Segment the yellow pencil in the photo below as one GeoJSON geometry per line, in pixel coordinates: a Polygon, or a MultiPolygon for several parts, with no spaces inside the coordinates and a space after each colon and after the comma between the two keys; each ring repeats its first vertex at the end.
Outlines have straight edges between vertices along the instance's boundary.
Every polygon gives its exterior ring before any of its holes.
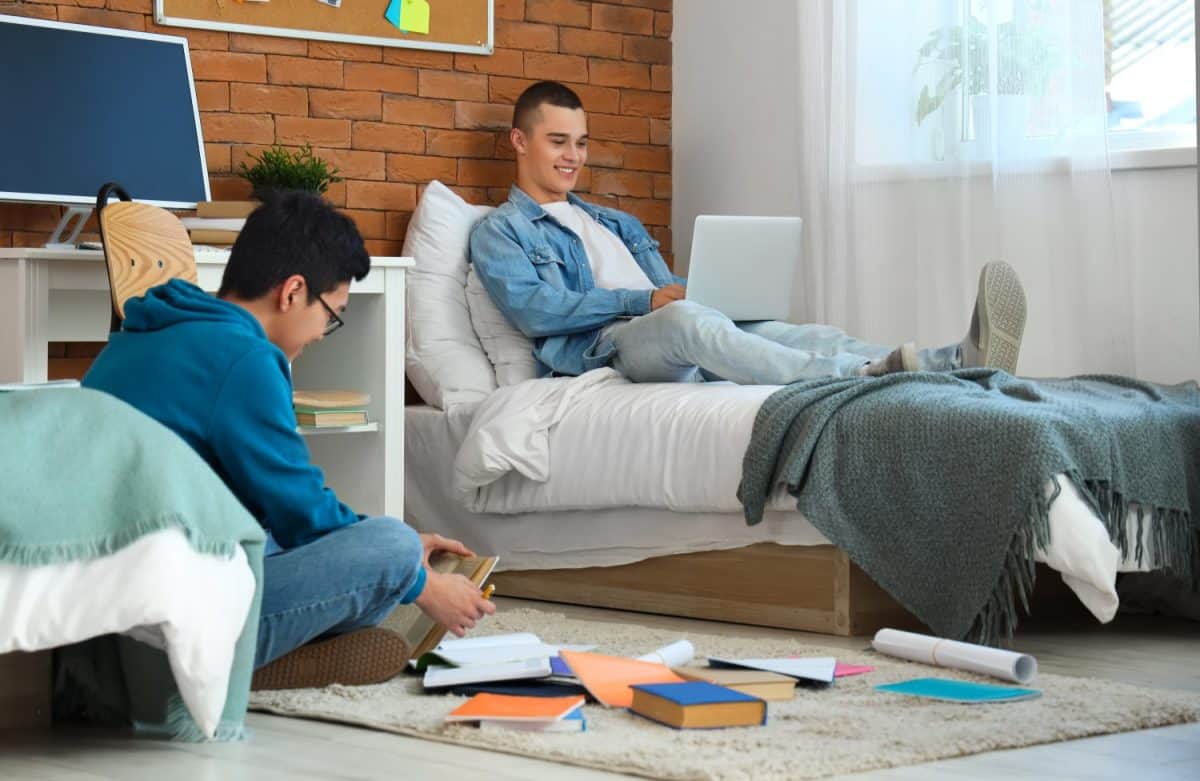
{"type": "Polygon", "coordinates": [[[494,592],[495,592],[495,588],[494,584],[488,584],[481,594],[484,599],[490,599],[494,592]]]}

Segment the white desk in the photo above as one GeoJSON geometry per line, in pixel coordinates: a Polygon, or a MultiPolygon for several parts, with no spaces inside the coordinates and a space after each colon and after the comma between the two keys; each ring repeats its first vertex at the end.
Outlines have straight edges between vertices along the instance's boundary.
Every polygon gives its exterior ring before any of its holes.
{"type": "MultiPolygon", "coordinates": [[[[306,438],[313,460],[325,470],[328,483],[357,513],[403,516],[404,327],[405,269],[414,265],[410,258],[372,258],[372,271],[364,281],[353,283],[344,326],[329,338],[307,348],[292,368],[295,387],[311,389],[351,388],[371,394],[368,417],[378,425],[375,431],[342,432],[306,438]]],[[[107,340],[110,309],[106,270],[101,251],[29,249],[0,249],[0,382],[41,382],[47,379],[48,342],[64,341],[102,341],[107,340]]],[[[196,253],[199,284],[204,290],[217,291],[228,255],[224,252],[201,251],[196,253]]]]}

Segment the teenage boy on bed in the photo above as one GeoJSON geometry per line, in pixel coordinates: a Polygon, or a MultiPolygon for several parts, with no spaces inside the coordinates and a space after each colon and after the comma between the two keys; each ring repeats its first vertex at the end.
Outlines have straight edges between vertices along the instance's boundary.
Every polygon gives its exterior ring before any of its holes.
{"type": "Polygon", "coordinates": [[[643,225],[630,214],[585,202],[571,192],[587,159],[588,125],[580,98],[563,84],[545,81],[530,86],[516,101],[510,138],[517,154],[517,177],[506,202],[473,227],[468,253],[486,290],[511,322],[533,341],[543,371],[572,376],[609,364],[635,383],[724,379],[743,384],[784,384],[809,378],[886,374],[892,372],[990,366],[1014,373],[1025,316],[1025,296],[1014,271],[1005,263],[990,263],[981,271],[980,290],[968,334],[962,341],[942,348],[918,350],[910,343],[895,348],[866,343],[828,325],[796,325],[774,321],[734,322],[719,312],[684,299],[686,280],[671,273],[643,225]]]}
{"type": "Polygon", "coordinates": [[[278,195],[250,215],[233,246],[216,298],[178,278],[126,303],[126,320],[87,373],[82,385],[111,393],[175,431],[206,460],[268,532],[254,686],[268,688],[374,683],[400,673],[408,653],[398,635],[377,626],[396,605],[415,602],[427,615],[460,637],[494,607],[466,577],[425,569],[431,554],[440,551],[472,556],[460,542],[417,532],[397,518],[358,516],[325,485],[322,471],[310,462],[307,446],[296,431],[290,364],[307,346],[328,336],[342,323],[351,281],[365,278],[371,262],[355,225],[318,196],[296,192],[278,195]]]}

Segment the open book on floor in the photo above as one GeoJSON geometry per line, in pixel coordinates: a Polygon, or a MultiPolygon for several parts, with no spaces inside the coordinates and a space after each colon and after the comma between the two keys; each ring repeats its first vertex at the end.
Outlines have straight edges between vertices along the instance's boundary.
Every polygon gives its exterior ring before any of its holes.
{"type": "MultiPolygon", "coordinates": [[[[398,606],[380,625],[402,636],[409,651],[410,658],[418,658],[439,644],[446,632],[446,628],[438,624],[414,603],[398,606]]],[[[450,554],[444,554],[433,557],[428,568],[441,573],[454,572],[463,575],[481,588],[496,566],[499,557],[465,558],[450,554]]]]}

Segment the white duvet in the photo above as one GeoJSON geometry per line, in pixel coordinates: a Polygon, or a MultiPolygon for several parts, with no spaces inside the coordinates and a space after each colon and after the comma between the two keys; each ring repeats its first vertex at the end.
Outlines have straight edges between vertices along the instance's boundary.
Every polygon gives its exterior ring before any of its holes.
{"type": "MultiPolygon", "coordinates": [[[[504,515],[628,507],[664,509],[680,513],[741,513],[736,491],[740,481],[742,460],[758,409],[776,386],[741,386],[728,383],[666,384],[632,384],[607,367],[572,378],[538,379],[500,388],[477,406],[455,455],[451,489],[456,502],[470,512],[504,515]]],[[[1122,560],[1104,528],[1068,480],[1059,478],[1063,490],[1050,512],[1052,543],[1036,558],[1062,573],[1064,580],[1101,621],[1111,620],[1117,609],[1115,573],[1138,568],[1122,560]]],[[[768,509],[788,511],[801,519],[794,501],[781,487],[774,495],[768,509]]]]}

